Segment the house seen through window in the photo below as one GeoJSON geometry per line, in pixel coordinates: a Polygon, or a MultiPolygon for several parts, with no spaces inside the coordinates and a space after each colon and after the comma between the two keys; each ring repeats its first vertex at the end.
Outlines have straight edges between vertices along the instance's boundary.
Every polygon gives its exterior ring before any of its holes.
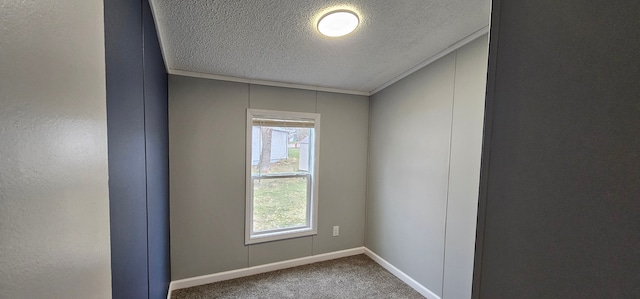
{"type": "Polygon", "coordinates": [[[247,115],[247,214],[245,242],[248,244],[316,234],[317,212],[317,156],[319,144],[319,128],[320,116],[316,114],[249,109],[247,115]]]}

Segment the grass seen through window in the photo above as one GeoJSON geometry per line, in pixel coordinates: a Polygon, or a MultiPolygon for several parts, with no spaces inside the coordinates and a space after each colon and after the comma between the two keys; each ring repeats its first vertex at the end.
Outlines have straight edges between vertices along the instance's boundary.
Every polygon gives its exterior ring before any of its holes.
{"type": "MultiPolygon", "coordinates": [[[[307,211],[307,182],[306,178],[296,177],[294,178],[264,179],[255,179],[254,184],[254,231],[265,231],[283,228],[288,228],[306,225],[307,211]]],[[[291,172],[297,172],[300,154],[298,148],[288,148],[288,158],[270,164],[270,173],[291,172]]],[[[257,166],[253,166],[253,171],[258,172],[257,166]]]]}

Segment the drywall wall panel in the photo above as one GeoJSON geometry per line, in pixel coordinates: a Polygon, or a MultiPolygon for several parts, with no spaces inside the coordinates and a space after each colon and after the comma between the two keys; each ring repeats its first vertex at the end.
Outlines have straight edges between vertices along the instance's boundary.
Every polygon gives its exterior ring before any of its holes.
{"type": "Polygon", "coordinates": [[[172,280],[214,273],[246,267],[248,251],[244,244],[245,184],[245,121],[248,104],[248,86],[244,84],[174,76],[169,76],[169,128],[171,225],[171,264],[172,280]]]}
{"type": "Polygon", "coordinates": [[[366,204],[366,246],[436,294],[442,295],[442,281],[444,250],[445,220],[453,98],[455,59],[454,53],[448,55],[372,96],[370,123],[368,196],[366,204]]]}
{"type": "Polygon", "coordinates": [[[144,53],[144,89],[145,109],[146,177],[147,192],[148,266],[148,277],[149,299],[155,299],[166,298],[170,280],[170,260],[169,193],[169,165],[168,122],[168,86],[167,75],[150,7],[148,1],[142,0],[143,7],[144,53]]]}
{"type": "Polygon", "coordinates": [[[640,298],[640,224],[640,137],[640,83],[640,1],[634,0],[606,1],[599,0],[579,3],[560,1],[494,1],[490,59],[487,104],[487,132],[485,132],[480,204],[479,229],[478,271],[474,277],[474,297],[482,298],[640,298]]]}
{"type": "Polygon", "coordinates": [[[313,253],[318,254],[364,246],[365,201],[366,185],[369,97],[332,93],[318,92],[317,112],[321,114],[321,134],[319,188],[319,207],[318,234],[314,236],[313,253]],[[339,226],[339,236],[332,236],[333,226],[339,226]]]}
{"type": "Polygon", "coordinates": [[[308,237],[296,238],[263,243],[253,244],[249,246],[248,266],[254,266],[276,262],[298,258],[312,255],[312,241],[310,236],[308,237]]]}
{"type": "Polygon", "coordinates": [[[316,91],[296,89],[258,85],[252,85],[248,85],[250,90],[249,108],[254,109],[259,109],[285,111],[316,113],[316,91]]]}
{"type": "Polygon", "coordinates": [[[142,1],[131,1],[122,0],[105,2],[105,34],[107,101],[109,179],[112,268],[112,292],[114,298],[148,298],[147,221],[147,206],[145,124],[145,109],[143,83],[143,58],[142,1]]]}
{"type": "Polygon", "coordinates": [[[488,47],[488,37],[485,35],[456,51],[456,63],[452,129],[450,168],[447,208],[445,248],[443,298],[448,299],[467,299],[471,297],[471,293],[478,197],[478,192],[484,111],[488,47]]]}
{"type": "Polygon", "coordinates": [[[10,0],[2,2],[0,15],[0,130],[0,298],[111,298],[110,245],[105,76],[104,22],[102,1],[61,1],[51,2],[10,0]]]}
{"type": "Polygon", "coordinates": [[[105,2],[105,32],[108,138],[109,142],[110,202],[112,261],[112,293],[114,298],[159,298],[166,297],[169,281],[169,215],[167,97],[167,78],[148,1],[144,0],[133,1],[119,0],[105,2]]]}
{"type": "Polygon", "coordinates": [[[362,246],[364,231],[364,200],[366,169],[368,98],[293,89],[225,82],[176,76],[169,76],[170,114],[171,234],[172,280],[292,259],[316,254],[362,246]],[[320,178],[318,223],[322,231],[319,235],[244,246],[245,191],[245,142],[246,110],[249,106],[258,109],[321,113],[320,178]],[[332,225],[341,225],[341,236],[330,238],[332,225]],[[324,162],[328,166],[323,173],[324,162]],[[325,138],[327,145],[323,151],[325,138]],[[328,122],[325,129],[325,116],[328,122]]]}

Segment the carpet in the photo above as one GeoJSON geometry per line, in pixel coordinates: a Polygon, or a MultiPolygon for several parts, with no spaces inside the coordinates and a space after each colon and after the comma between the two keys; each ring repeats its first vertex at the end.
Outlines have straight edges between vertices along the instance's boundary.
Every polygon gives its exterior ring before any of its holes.
{"type": "Polygon", "coordinates": [[[173,291],[171,298],[176,299],[233,298],[373,298],[424,298],[423,296],[365,255],[361,254],[353,256],[326,261],[235,279],[173,291]]]}

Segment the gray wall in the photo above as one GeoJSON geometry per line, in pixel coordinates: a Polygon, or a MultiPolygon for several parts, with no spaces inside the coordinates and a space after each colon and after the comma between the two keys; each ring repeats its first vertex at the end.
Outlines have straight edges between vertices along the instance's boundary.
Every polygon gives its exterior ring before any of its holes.
{"type": "Polygon", "coordinates": [[[470,296],[478,186],[488,38],[484,36],[375,94],[371,100],[371,119],[369,149],[368,197],[366,207],[366,246],[433,292],[445,298],[466,298],[470,296]]]}
{"type": "Polygon", "coordinates": [[[109,223],[109,202],[107,184],[107,149],[103,1],[4,1],[0,14],[0,176],[0,298],[111,298],[109,223]]]}
{"type": "Polygon", "coordinates": [[[177,76],[169,76],[169,96],[171,232],[171,260],[172,280],[186,278],[362,246],[364,242],[365,205],[368,121],[368,97],[253,85],[177,76]],[[322,131],[320,148],[319,203],[318,235],[315,236],[244,246],[245,189],[245,140],[246,112],[248,108],[321,113],[322,131]],[[331,237],[333,225],[340,225],[340,237],[331,237]]]}
{"type": "Polygon", "coordinates": [[[487,127],[485,131],[478,233],[477,267],[474,277],[474,298],[640,298],[640,54],[640,2],[636,0],[603,1],[546,1],[494,1],[493,10],[487,98],[487,127]]]}
{"type": "Polygon", "coordinates": [[[486,37],[481,37],[473,43],[457,51],[456,58],[455,82],[453,110],[449,178],[445,238],[445,248],[443,298],[447,299],[470,298],[471,292],[475,240],[482,138],[486,83],[488,46],[486,37]]]}

